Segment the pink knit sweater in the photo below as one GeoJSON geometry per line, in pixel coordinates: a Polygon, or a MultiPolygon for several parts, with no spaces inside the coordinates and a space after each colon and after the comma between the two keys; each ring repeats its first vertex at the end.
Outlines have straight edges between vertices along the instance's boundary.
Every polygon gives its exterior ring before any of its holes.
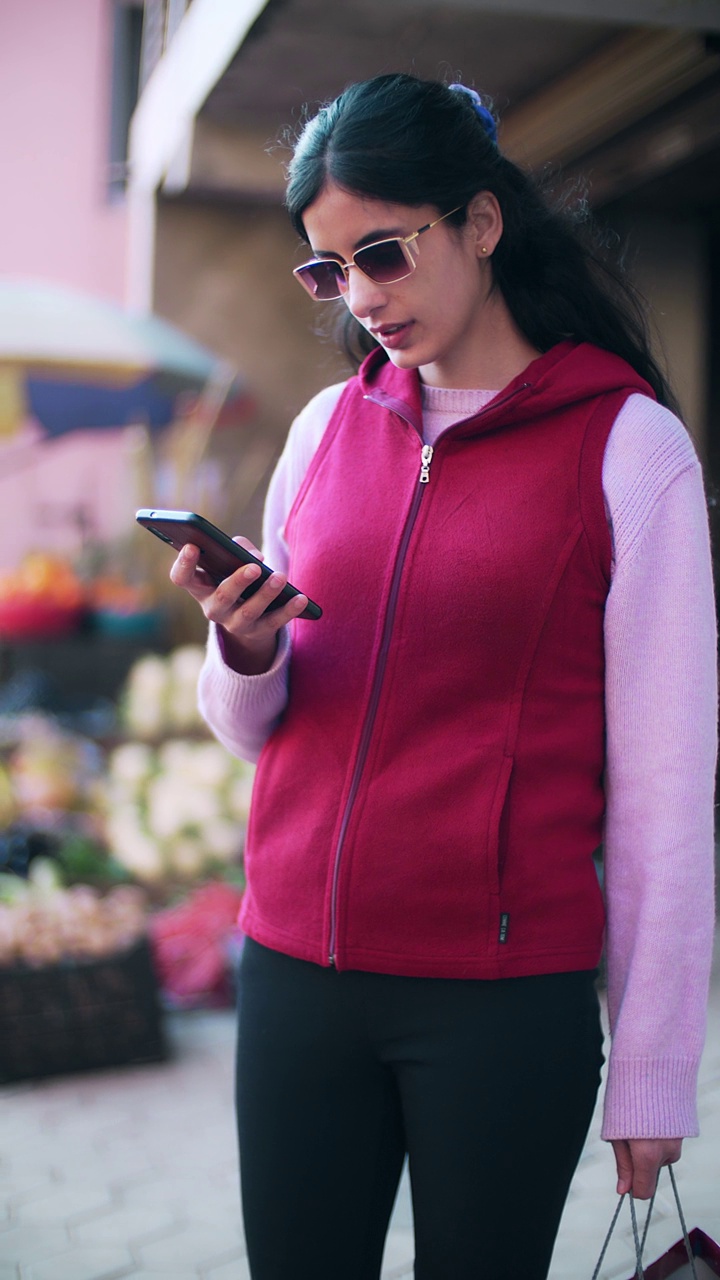
{"type": "MultiPolygon", "coordinates": [[[[697,1133],[696,1080],[703,1045],[714,920],[713,869],[713,806],[717,709],[715,617],[707,521],[700,466],[685,429],[669,411],[640,395],[630,396],[610,434],[603,467],[603,487],[614,550],[613,577],[606,610],[607,806],[604,853],[607,912],[608,1005],[611,1039],[602,1133],[605,1138],[692,1136],[697,1133]]],[[[242,677],[225,664],[217,630],[211,626],[206,661],[200,680],[200,709],[217,737],[235,754],[254,761],[287,699],[288,637],[282,634],[275,662],[266,674],[242,677]]],[[[269,489],[265,513],[264,552],[273,569],[288,570],[283,524],[343,387],[336,384],[317,395],[296,419],[269,489]]],[[[424,433],[429,444],[447,427],[483,407],[497,392],[424,388],[424,433]]]]}

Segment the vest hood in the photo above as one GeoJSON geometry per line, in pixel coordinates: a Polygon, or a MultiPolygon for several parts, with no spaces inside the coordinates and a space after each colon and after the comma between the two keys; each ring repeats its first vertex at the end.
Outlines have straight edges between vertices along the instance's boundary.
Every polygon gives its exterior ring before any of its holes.
{"type": "MultiPolygon", "coordinates": [[[[459,435],[474,435],[494,428],[508,401],[512,400],[512,419],[515,424],[537,419],[574,405],[578,407],[604,393],[619,391],[636,392],[655,399],[655,394],[649,384],[620,357],[590,344],[565,340],[537,358],[500,391],[478,419],[469,417],[463,427],[455,428],[459,435]]],[[[420,378],[417,370],[399,369],[391,363],[383,350],[375,350],[365,359],[358,373],[363,394],[404,417],[421,432],[422,415],[420,378]]]]}

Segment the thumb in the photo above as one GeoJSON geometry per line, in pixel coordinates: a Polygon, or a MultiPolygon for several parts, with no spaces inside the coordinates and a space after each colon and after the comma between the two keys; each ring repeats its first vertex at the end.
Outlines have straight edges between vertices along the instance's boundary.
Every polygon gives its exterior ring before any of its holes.
{"type": "Polygon", "coordinates": [[[622,1195],[631,1192],[633,1181],[633,1162],[629,1143],[624,1140],[612,1140],[611,1144],[614,1150],[617,1173],[617,1194],[622,1195]]]}

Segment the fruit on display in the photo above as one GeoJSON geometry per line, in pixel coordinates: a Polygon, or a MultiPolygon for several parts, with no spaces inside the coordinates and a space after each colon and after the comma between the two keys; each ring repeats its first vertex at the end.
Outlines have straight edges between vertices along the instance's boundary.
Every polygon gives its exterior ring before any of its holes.
{"type": "Polygon", "coordinates": [[[120,574],[103,574],[92,580],[87,589],[87,599],[93,611],[105,611],[126,615],[143,612],[151,608],[154,602],[154,595],[149,585],[130,583],[120,574]]]}
{"type": "Polygon", "coordinates": [[[66,559],[49,553],[37,551],[27,553],[16,570],[0,575],[0,598],[42,599],[69,608],[76,608],[84,603],[85,597],[83,585],[66,559]]]}
{"type": "Polygon", "coordinates": [[[85,884],[63,888],[56,865],[49,859],[38,858],[33,861],[27,880],[15,875],[0,875],[0,964],[7,965],[22,963],[34,966],[52,965],[64,961],[110,956],[133,945],[147,930],[146,902],[142,891],[137,886],[117,886],[105,894],[85,884]]]}
{"type": "MultiPolygon", "coordinates": [[[[135,662],[120,697],[110,732],[93,739],[68,727],[78,722],[8,703],[0,716],[0,965],[12,971],[8,981],[15,982],[15,968],[54,969],[55,976],[81,962],[122,955],[144,937],[148,940],[166,1001],[176,1007],[228,1004],[233,998],[232,973],[241,939],[235,924],[243,890],[243,850],[255,769],[210,738],[197,709],[197,681],[204,658],[203,646],[186,644],[166,654],[150,652],[135,662]]],[[[29,580],[47,586],[49,565],[35,560],[29,580]]],[[[101,590],[93,599],[96,608],[104,597],[101,590]]]]}
{"type": "Polygon", "coordinates": [[[18,743],[10,753],[5,766],[11,786],[13,800],[18,816],[44,825],[53,815],[92,811],[97,808],[101,780],[104,768],[102,755],[96,744],[86,738],[63,730],[54,719],[40,715],[31,715],[21,719],[17,725],[18,743]]]}
{"type": "Polygon", "coordinates": [[[11,777],[6,767],[0,761],[0,831],[8,828],[17,816],[18,808],[11,777]]]}
{"type": "Polygon", "coordinates": [[[150,935],[156,971],[166,1001],[175,1008],[215,1005],[225,1006],[232,1001],[232,952],[240,944],[235,923],[243,894],[237,887],[218,881],[210,881],[194,890],[185,901],[157,913],[150,919],[150,935]]]}
{"type": "Polygon", "coordinates": [[[239,874],[255,767],[233,757],[215,741],[172,738],[156,747],[139,741],[123,743],[108,754],[105,799],[105,839],[112,857],[140,882],[187,881],[220,872],[239,874]]]}
{"type": "Polygon", "coordinates": [[[133,634],[139,629],[153,631],[159,623],[154,590],[147,582],[130,582],[121,572],[77,572],[65,557],[43,551],[28,552],[15,569],[0,573],[0,635],[10,639],[71,634],[87,618],[91,618],[95,629],[116,631],[120,634],[133,634]]]}
{"type": "Polygon", "coordinates": [[[204,649],[201,645],[188,644],[177,647],[165,656],[151,652],[138,659],[131,668],[120,698],[120,713],[123,728],[129,736],[141,739],[153,739],[169,733],[184,732],[204,728],[197,706],[197,681],[204,659],[204,649]]]}
{"type": "Polygon", "coordinates": [[[121,637],[149,639],[162,631],[162,615],[158,608],[155,592],[148,583],[132,582],[119,573],[103,573],[94,577],[87,585],[87,599],[94,630],[100,633],[121,637]]]}
{"type": "Polygon", "coordinates": [[[10,638],[29,637],[48,634],[65,634],[77,629],[86,607],[85,591],[82,583],[66,559],[46,552],[36,551],[27,554],[15,570],[0,574],[0,634],[10,638]]]}

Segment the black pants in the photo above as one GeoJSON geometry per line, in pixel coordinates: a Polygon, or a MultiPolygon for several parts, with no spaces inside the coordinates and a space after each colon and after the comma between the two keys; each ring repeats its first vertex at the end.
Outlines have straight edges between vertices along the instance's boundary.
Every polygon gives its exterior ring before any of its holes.
{"type": "Polygon", "coordinates": [[[593,1111],[602,1061],[600,1020],[593,972],[582,972],[494,981],[407,978],[352,971],[340,973],[287,957],[247,940],[241,967],[238,1072],[238,1116],[245,1225],[252,1280],[378,1280],[386,1234],[404,1158],[408,1152],[415,1228],[415,1280],[545,1280],[563,1207],[593,1111]]]}

